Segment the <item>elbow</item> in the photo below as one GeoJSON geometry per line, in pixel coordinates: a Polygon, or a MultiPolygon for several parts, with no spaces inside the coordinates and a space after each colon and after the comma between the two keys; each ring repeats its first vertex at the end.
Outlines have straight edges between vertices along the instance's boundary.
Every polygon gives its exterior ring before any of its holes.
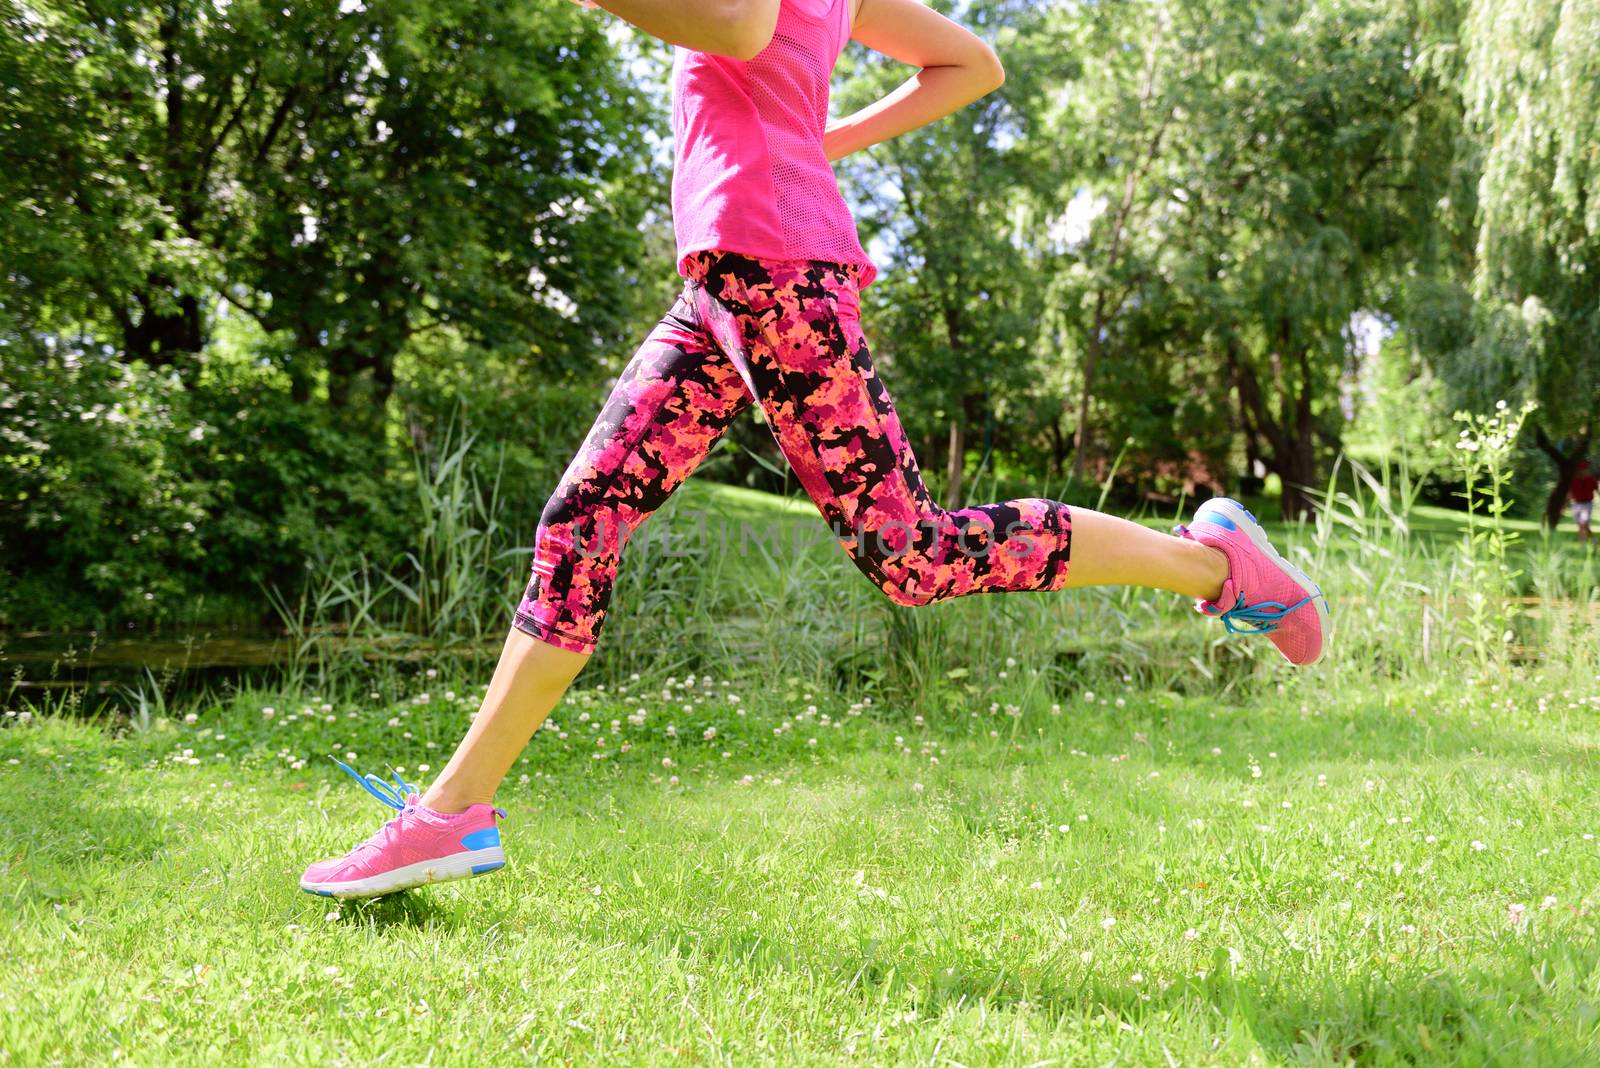
{"type": "Polygon", "coordinates": [[[718,6],[722,31],[721,47],[717,49],[719,53],[741,61],[749,61],[763,51],[771,42],[775,32],[779,9],[778,0],[723,0],[718,6]]]}
{"type": "Polygon", "coordinates": [[[973,65],[982,90],[982,96],[996,91],[1004,84],[1006,77],[1004,68],[997,54],[992,47],[984,43],[973,65]]]}

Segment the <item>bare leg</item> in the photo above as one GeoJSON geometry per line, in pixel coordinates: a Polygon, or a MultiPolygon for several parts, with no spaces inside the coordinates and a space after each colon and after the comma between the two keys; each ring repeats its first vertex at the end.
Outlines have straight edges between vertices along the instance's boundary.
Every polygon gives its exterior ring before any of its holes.
{"type": "Polygon", "coordinates": [[[1229,572],[1225,555],[1215,548],[1155,531],[1134,522],[1074,506],[1071,511],[1072,545],[1067,588],[1090,586],[1136,586],[1168,590],[1205,601],[1218,597],[1229,572]]]}
{"type": "Polygon", "coordinates": [[[477,715],[446,767],[423,796],[422,805],[446,814],[463,811],[473,804],[490,802],[509,769],[589,659],[589,655],[567,651],[512,629],[477,715]]]}

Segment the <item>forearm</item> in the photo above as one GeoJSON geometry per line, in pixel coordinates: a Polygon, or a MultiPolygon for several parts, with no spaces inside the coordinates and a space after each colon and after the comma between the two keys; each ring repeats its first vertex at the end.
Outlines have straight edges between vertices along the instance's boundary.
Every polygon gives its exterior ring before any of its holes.
{"type": "Polygon", "coordinates": [[[963,66],[930,67],[919,71],[889,95],[850,115],[830,123],[824,138],[824,150],[830,162],[938,120],[966,106],[997,88],[1004,80],[997,61],[991,69],[963,66]]]}
{"type": "Polygon", "coordinates": [[[597,0],[596,5],[628,22],[637,28],[668,43],[698,51],[749,60],[770,42],[776,26],[780,0],[597,0]]]}
{"type": "Polygon", "coordinates": [[[993,49],[973,34],[917,0],[858,0],[852,37],[872,50],[918,69],[908,81],[881,100],[828,126],[823,147],[830,162],[940,119],[997,89],[1004,81],[1004,71],[993,49]]]}

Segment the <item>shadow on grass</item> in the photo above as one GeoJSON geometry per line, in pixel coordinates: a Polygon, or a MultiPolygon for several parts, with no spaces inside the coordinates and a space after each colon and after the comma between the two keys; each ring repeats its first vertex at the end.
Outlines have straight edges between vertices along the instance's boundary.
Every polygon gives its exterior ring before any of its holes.
{"type": "Polygon", "coordinates": [[[1285,1063],[1388,1064],[1503,1063],[1549,1065],[1593,1065],[1600,1056],[1600,1011],[1584,997],[1600,970],[1600,948],[1556,939],[1522,944],[1490,968],[1468,967],[1459,972],[1371,971],[1339,979],[1312,975],[1232,975],[1222,950],[1206,978],[1186,978],[1168,987],[1111,985],[1094,978],[1068,982],[1047,966],[1019,969],[990,961],[885,960],[868,953],[860,961],[838,962],[833,973],[873,1004],[901,992],[924,1018],[981,1005],[989,1010],[1037,1012],[1052,1024],[1064,1018],[1103,1018],[1109,1026],[1137,1030],[1175,1018],[1211,1018],[1242,1034],[1285,1063]]]}
{"type": "MultiPolygon", "coordinates": [[[[404,891],[373,899],[343,901],[338,904],[339,923],[351,926],[369,926],[381,932],[395,931],[404,933],[422,929],[456,926],[456,909],[436,900],[430,887],[417,890],[404,891]]],[[[327,899],[331,905],[334,899],[327,899]]]]}
{"type": "Polygon", "coordinates": [[[96,754],[56,744],[54,739],[20,739],[34,749],[8,770],[0,798],[0,877],[7,885],[6,895],[16,901],[71,902],[92,894],[109,874],[127,865],[157,856],[168,844],[169,820],[152,808],[128,800],[107,777],[92,778],[72,769],[74,763],[92,763],[96,754]]]}

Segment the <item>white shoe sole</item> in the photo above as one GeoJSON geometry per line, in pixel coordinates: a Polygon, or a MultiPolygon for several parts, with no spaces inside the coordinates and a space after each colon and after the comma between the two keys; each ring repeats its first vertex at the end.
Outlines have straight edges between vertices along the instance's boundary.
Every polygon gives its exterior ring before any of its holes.
{"type": "Polygon", "coordinates": [[[454,854],[449,857],[415,863],[363,879],[340,882],[312,882],[302,879],[300,889],[310,893],[337,898],[362,898],[379,896],[426,885],[463,879],[492,872],[504,866],[505,856],[502,845],[454,854]]]}
{"type": "Polygon", "coordinates": [[[1221,514],[1247,535],[1256,547],[1293,579],[1310,601],[1318,616],[1321,640],[1316,657],[1298,666],[1311,666],[1321,660],[1327,648],[1329,628],[1325,597],[1319,586],[1302,571],[1277,552],[1270,542],[1264,530],[1239,503],[1226,498],[1217,498],[1203,504],[1195,516],[1198,521],[1199,512],[1209,510],[1221,514]]]}

